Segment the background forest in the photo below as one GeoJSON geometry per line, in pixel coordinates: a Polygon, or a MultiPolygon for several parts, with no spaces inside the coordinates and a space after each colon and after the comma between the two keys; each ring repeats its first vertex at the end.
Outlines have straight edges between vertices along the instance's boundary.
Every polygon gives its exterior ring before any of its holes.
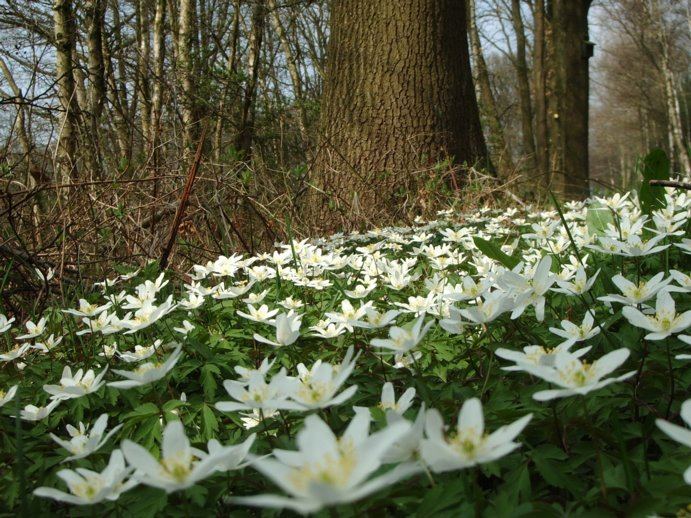
{"type": "MultiPolygon", "coordinates": [[[[0,139],[0,191],[0,254],[13,261],[29,260],[67,272],[87,274],[112,260],[134,262],[161,257],[188,177],[196,170],[187,210],[180,222],[175,260],[188,265],[228,250],[257,251],[287,237],[405,222],[453,204],[467,208],[501,198],[513,205],[546,199],[548,187],[567,198],[633,186],[637,158],[655,146],[667,150],[675,171],[689,171],[689,5],[675,0],[611,0],[568,2],[536,0],[477,1],[444,3],[446,9],[429,15],[447,18],[454,34],[464,21],[468,40],[444,35],[439,43],[454,59],[468,49],[484,139],[469,156],[430,157],[405,135],[370,141],[367,148],[332,141],[325,121],[361,118],[365,115],[338,111],[366,95],[345,77],[339,79],[340,90],[324,91],[330,23],[329,2],[321,0],[1,0],[0,5],[0,139]],[[362,169],[361,156],[389,174],[361,177],[360,183],[320,182],[318,175],[330,170],[343,179],[362,169]],[[566,58],[586,63],[578,75],[560,76],[559,65],[566,58]],[[327,194],[326,204],[311,203],[315,193],[327,194]],[[561,37],[576,30],[576,46],[561,37]],[[578,178],[578,186],[564,185],[564,178],[578,178]],[[192,168],[199,141],[198,168],[192,168]]],[[[384,3],[378,6],[385,27],[394,19],[405,27],[407,13],[384,3]]],[[[425,79],[447,82],[426,56],[421,56],[425,79]]],[[[346,33],[356,30],[353,14],[334,21],[346,33]]],[[[401,72],[419,82],[409,48],[399,47],[412,68],[401,72]]],[[[382,47],[375,42],[365,59],[374,68],[382,47]]],[[[410,106],[403,108],[419,121],[435,116],[410,106]]],[[[476,104],[467,82],[458,83],[469,106],[476,104]]],[[[406,91],[383,92],[384,81],[375,95],[404,98],[406,91]]],[[[392,36],[392,41],[418,40],[421,35],[392,36]]],[[[336,2],[342,12],[352,11],[351,1],[336,2]]],[[[473,126],[472,115],[460,121],[460,130],[473,126]]]]}

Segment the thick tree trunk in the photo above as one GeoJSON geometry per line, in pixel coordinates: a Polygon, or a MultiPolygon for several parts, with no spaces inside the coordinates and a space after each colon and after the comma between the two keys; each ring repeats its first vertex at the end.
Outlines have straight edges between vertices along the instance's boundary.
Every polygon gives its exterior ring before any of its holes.
{"type": "Polygon", "coordinates": [[[476,21],[476,15],[475,0],[468,0],[468,24],[470,47],[475,74],[475,83],[479,104],[480,112],[487,134],[488,151],[493,164],[498,170],[500,177],[507,178],[516,171],[513,163],[511,150],[506,140],[491,84],[487,65],[483,55],[480,37],[476,21]]]}
{"type": "Polygon", "coordinates": [[[400,217],[402,207],[429,178],[434,165],[452,157],[456,164],[486,164],[487,156],[470,69],[465,4],[456,0],[403,0],[396,2],[361,0],[338,0],[332,4],[331,27],[325,87],[321,115],[321,141],[312,175],[315,186],[312,213],[317,221],[327,225],[339,216],[326,217],[326,210],[338,210],[345,219],[355,212],[358,218],[381,222],[400,217]]]}
{"type": "Polygon", "coordinates": [[[69,183],[71,177],[77,176],[76,163],[77,113],[78,109],[76,96],[72,57],[75,42],[74,17],[70,0],[55,0],[53,4],[54,32],[56,47],[56,74],[58,86],[58,96],[63,113],[60,130],[56,160],[56,172],[60,182],[69,183]]]}
{"type": "Polygon", "coordinates": [[[516,38],[516,50],[515,63],[520,104],[523,154],[526,160],[526,169],[532,174],[535,169],[535,148],[533,128],[533,113],[530,94],[530,85],[528,73],[528,66],[526,56],[526,39],[520,4],[520,0],[512,0],[512,22],[516,38]]]}
{"type": "Polygon", "coordinates": [[[556,156],[554,188],[565,198],[586,198],[589,194],[588,133],[589,95],[589,60],[588,11],[592,0],[552,0],[552,36],[554,49],[553,56],[555,79],[555,89],[552,93],[557,103],[557,111],[553,115],[558,125],[558,134],[555,138],[556,156]]]}

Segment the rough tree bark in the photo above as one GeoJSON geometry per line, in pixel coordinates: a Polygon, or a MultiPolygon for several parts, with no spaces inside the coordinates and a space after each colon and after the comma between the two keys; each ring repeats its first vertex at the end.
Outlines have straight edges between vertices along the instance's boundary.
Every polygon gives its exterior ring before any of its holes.
{"type": "Polygon", "coordinates": [[[553,182],[554,189],[565,198],[586,198],[589,194],[588,133],[589,97],[589,56],[588,13],[592,0],[552,0],[552,28],[554,79],[555,88],[552,93],[557,104],[557,111],[552,115],[558,125],[558,134],[554,140],[556,148],[556,159],[553,182]]]}
{"type": "Polygon", "coordinates": [[[261,49],[264,32],[265,18],[265,10],[264,0],[254,0],[252,15],[252,26],[249,38],[249,43],[246,80],[239,127],[235,145],[237,152],[238,150],[246,161],[251,159],[254,138],[255,100],[257,88],[261,49]]]}
{"type": "Polygon", "coordinates": [[[92,147],[91,154],[91,167],[96,169],[97,176],[102,176],[103,170],[101,162],[100,127],[100,119],[102,115],[106,95],[105,70],[102,48],[103,48],[103,30],[105,11],[105,4],[103,0],[87,0],[85,4],[86,13],[88,60],[88,76],[89,80],[88,93],[89,130],[89,142],[92,147]]]}
{"type": "Polygon", "coordinates": [[[480,113],[487,131],[487,145],[492,163],[498,170],[500,177],[506,178],[515,172],[515,166],[513,162],[511,150],[506,140],[495,99],[486,62],[483,54],[482,47],[476,20],[476,0],[467,0],[468,8],[468,25],[470,48],[476,78],[475,83],[479,104],[480,113]]]}
{"type": "Polygon", "coordinates": [[[544,0],[536,0],[533,8],[534,30],[533,61],[533,72],[535,119],[536,168],[537,184],[544,191],[549,185],[550,179],[550,158],[548,130],[547,83],[547,55],[546,44],[547,36],[546,31],[545,4],[544,0]]]}
{"type": "Polygon", "coordinates": [[[195,109],[194,75],[192,55],[194,22],[196,12],[195,5],[195,0],[180,0],[179,30],[177,56],[180,74],[181,92],[181,112],[183,128],[183,144],[186,155],[193,151],[197,129],[195,117],[195,109]]]}
{"type": "Polygon", "coordinates": [[[528,74],[528,66],[526,56],[526,39],[525,32],[521,10],[520,0],[512,0],[511,5],[511,15],[514,31],[516,35],[516,47],[515,64],[520,104],[523,153],[525,156],[527,170],[533,172],[535,168],[535,150],[533,126],[533,113],[530,92],[530,84],[528,74]]]}
{"type": "Polygon", "coordinates": [[[77,104],[73,71],[72,55],[75,41],[74,18],[71,0],[54,0],[53,5],[54,33],[56,48],[56,74],[58,86],[58,96],[63,113],[56,157],[56,173],[60,182],[69,183],[70,178],[77,175],[76,165],[77,111],[77,104]]]}
{"type": "Polygon", "coordinates": [[[342,215],[355,212],[360,219],[393,220],[400,216],[401,206],[422,182],[428,179],[432,166],[450,157],[457,163],[486,164],[487,154],[470,70],[465,3],[454,0],[404,0],[396,2],[361,0],[338,0],[332,4],[330,41],[327,53],[327,69],[321,116],[321,139],[312,173],[313,189],[310,204],[314,220],[329,226],[324,209],[338,210],[342,215]]]}
{"type": "Polygon", "coordinates": [[[302,80],[297,65],[297,61],[279,14],[276,2],[276,0],[268,0],[268,7],[271,12],[271,18],[273,26],[279,38],[281,48],[286,60],[287,67],[290,77],[298,113],[298,123],[303,149],[307,149],[309,142],[309,137],[307,131],[307,117],[305,111],[302,92],[302,80]]]}
{"type": "Polygon", "coordinates": [[[670,155],[677,163],[683,174],[689,174],[691,170],[691,160],[684,140],[681,113],[674,74],[670,64],[670,47],[663,18],[663,14],[659,4],[659,0],[653,0],[649,6],[651,22],[655,28],[655,36],[658,41],[660,52],[660,69],[663,81],[667,111],[670,155]]]}

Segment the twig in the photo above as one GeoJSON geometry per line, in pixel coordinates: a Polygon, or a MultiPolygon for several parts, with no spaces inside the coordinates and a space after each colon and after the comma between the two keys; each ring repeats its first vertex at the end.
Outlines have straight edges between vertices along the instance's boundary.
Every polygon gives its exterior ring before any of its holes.
{"type": "Polygon", "coordinates": [[[168,263],[170,253],[174,245],[178,230],[182,220],[196,176],[199,165],[201,161],[203,145],[206,136],[207,126],[205,123],[202,130],[201,135],[198,143],[194,159],[187,174],[187,178],[174,219],[171,226],[167,243],[163,250],[161,257],[159,266],[161,270],[165,269],[168,263]]]}

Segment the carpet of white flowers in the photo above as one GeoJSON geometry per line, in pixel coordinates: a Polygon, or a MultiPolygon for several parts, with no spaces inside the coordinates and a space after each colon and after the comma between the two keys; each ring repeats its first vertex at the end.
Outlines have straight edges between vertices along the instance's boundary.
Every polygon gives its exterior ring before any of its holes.
{"type": "Polygon", "coordinates": [[[71,308],[52,308],[24,323],[0,314],[0,510],[8,515],[137,516],[275,515],[288,512],[359,516],[413,515],[420,516],[644,516],[681,513],[691,501],[691,279],[689,275],[691,197],[668,189],[656,206],[640,207],[635,193],[569,203],[555,211],[483,210],[471,215],[440,213],[438,221],[279,245],[274,252],[251,257],[223,256],[184,275],[157,272],[155,265],[103,282],[76,296],[71,308]]]}

